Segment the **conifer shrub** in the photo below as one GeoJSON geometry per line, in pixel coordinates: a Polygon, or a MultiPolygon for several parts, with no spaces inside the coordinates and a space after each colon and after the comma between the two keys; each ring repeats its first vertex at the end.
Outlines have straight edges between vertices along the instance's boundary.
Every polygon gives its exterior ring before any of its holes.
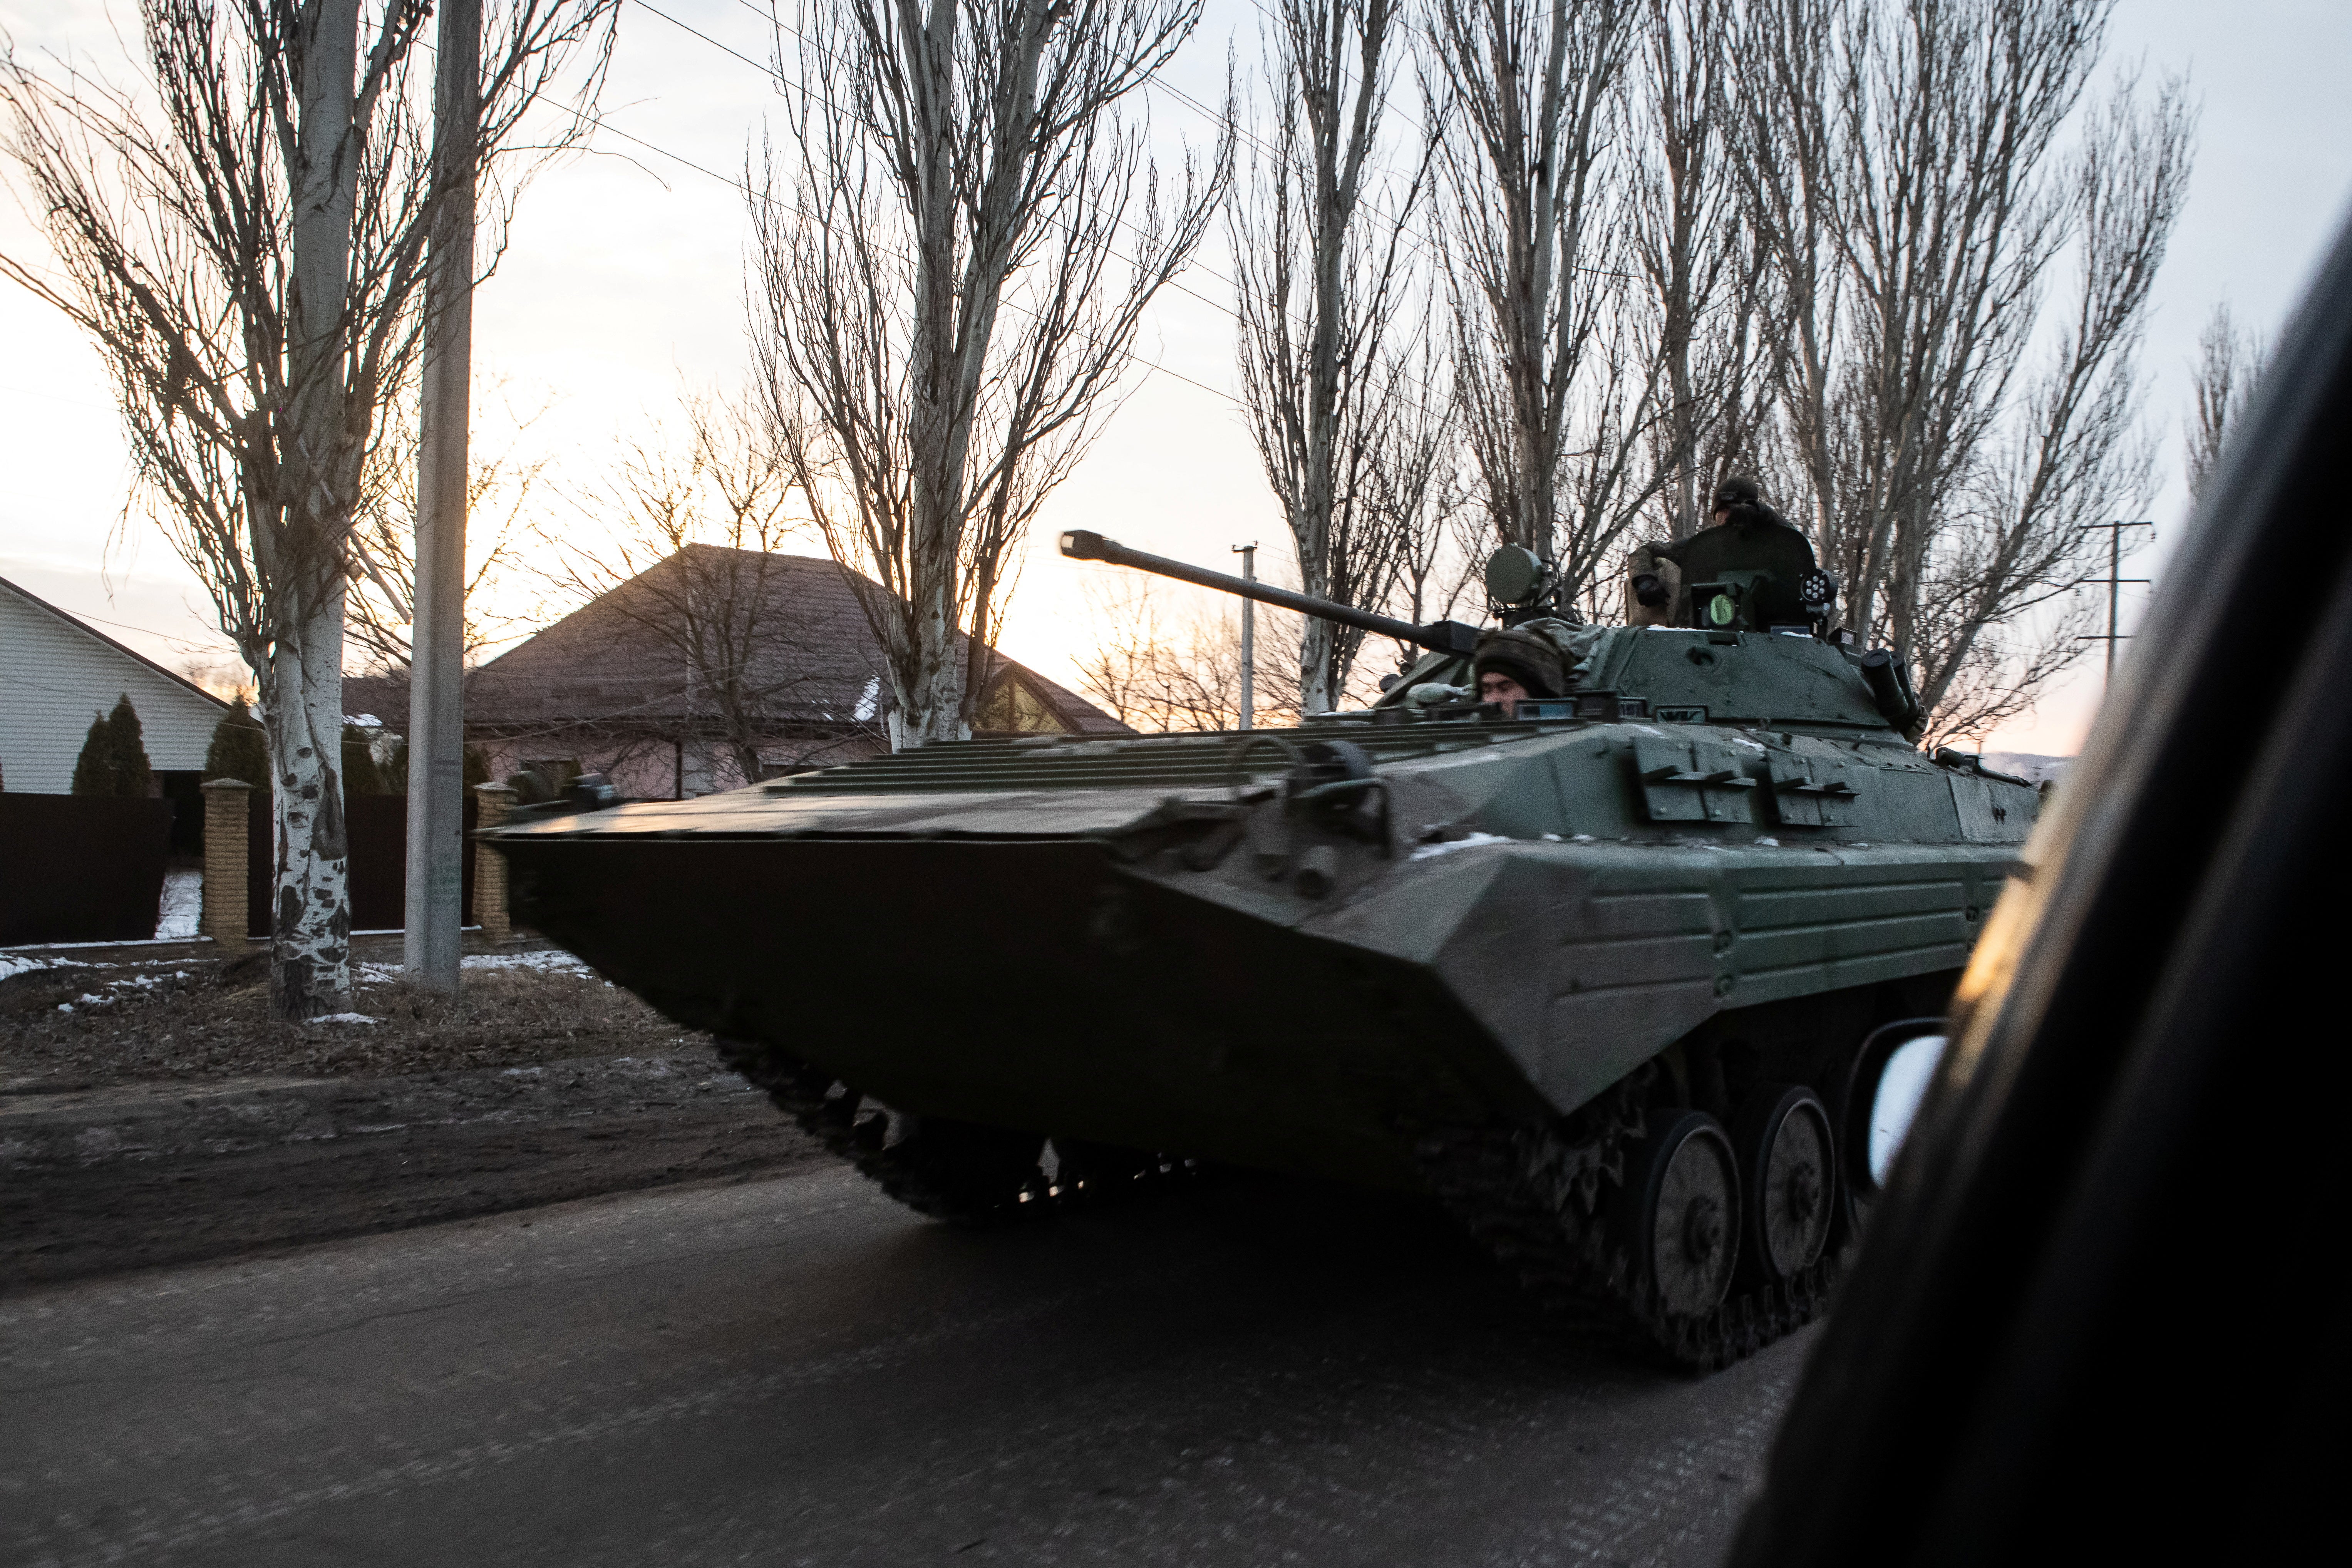
{"type": "Polygon", "coordinates": [[[265,731],[242,697],[218,723],[209,744],[204,766],[205,779],[235,779],[264,792],[269,787],[268,763],[265,731]]]}
{"type": "Polygon", "coordinates": [[[360,726],[348,724],[343,728],[341,763],[344,798],[391,793],[372,752],[373,730],[360,726]]]}
{"type": "Polygon", "coordinates": [[[75,795],[121,798],[147,798],[152,784],[152,769],[143,747],[143,729],[132,705],[124,692],[110,713],[94,719],[76,763],[69,790],[75,795]]]}

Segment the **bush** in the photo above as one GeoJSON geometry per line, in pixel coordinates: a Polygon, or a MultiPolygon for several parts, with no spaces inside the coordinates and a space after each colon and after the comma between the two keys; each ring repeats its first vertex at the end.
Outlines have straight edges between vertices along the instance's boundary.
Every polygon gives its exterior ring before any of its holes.
{"type": "Polygon", "coordinates": [[[217,725],[209,745],[204,766],[205,778],[235,779],[264,792],[270,786],[266,733],[242,698],[217,725]]]}
{"type": "Polygon", "coordinates": [[[121,798],[147,798],[152,792],[152,770],[143,748],[142,726],[125,692],[109,714],[94,720],[76,763],[69,792],[74,795],[121,798]]]}
{"type": "Polygon", "coordinates": [[[371,750],[373,734],[373,730],[354,725],[345,725],[342,735],[341,765],[344,797],[393,794],[375,762],[371,750]]]}

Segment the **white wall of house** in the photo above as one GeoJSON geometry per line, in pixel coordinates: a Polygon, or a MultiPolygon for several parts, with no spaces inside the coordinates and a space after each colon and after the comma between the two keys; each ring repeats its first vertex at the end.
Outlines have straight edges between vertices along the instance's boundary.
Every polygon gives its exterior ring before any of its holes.
{"type": "Polygon", "coordinates": [[[10,793],[66,794],[92,719],[110,710],[118,697],[127,693],[141,720],[150,765],[160,771],[199,769],[225,705],[20,588],[0,579],[0,781],[10,793]]]}

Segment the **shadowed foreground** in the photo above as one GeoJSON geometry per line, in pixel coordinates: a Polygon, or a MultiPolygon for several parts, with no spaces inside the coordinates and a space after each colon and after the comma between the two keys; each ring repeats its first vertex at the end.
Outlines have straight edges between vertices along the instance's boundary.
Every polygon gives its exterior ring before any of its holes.
{"type": "Polygon", "coordinates": [[[1505,1281],[1420,1208],[1307,1186],[1237,1184],[1124,1215],[1075,1215],[1006,1235],[965,1235],[919,1221],[832,1168],[746,1184],[672,1188],[319,1247],[285,1255],[38,1289],[0,1302],[0,1562],[904,1563],[1698,1563],[1718,1556],[1811,1334],[1705,1381],[1650,1373],[1547,1332],[1505,1281]]]}

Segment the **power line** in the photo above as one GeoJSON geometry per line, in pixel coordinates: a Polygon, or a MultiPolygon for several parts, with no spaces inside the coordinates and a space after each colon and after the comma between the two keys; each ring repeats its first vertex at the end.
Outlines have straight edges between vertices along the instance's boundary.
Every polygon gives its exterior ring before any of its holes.
{"type": "MultiPolygon", "coordinates": [[[[782,72],[766,62],[758,61],[645,0],[634,0],[639,9],[645,10],[730,56],[753,67],[780,87],[786,85],[782,72]]],[[[798,38],[827,60],[837,64],[840,57],[778,18],[770,17],[774,26],[798,38]]],[[[1164,284],[1239,321],[1236,311],[1171,278],[1164,284]]],[[[837,116],[846,117],[846,112],[825,91],[812,89],[803,81],[790,85],[815,98],[837,116]]],[[[1196,259],[1188,264],[1238,290],[1239,283],[1196,259]]],[[[1122,217],[1117,223],[1141,237],[1143,230],[1131,220],[1122,217]]],[[[763,16],[749,0],[737,0],[746,9],[763,16]]],[[[1131,258],[1120,255],[1119,260],[1137,266],[1131,258]]]]}
{"type": "MultiPolygon", "coordinates": [[[[711,178],[746,196],[812,223],[816,221],[801,208],[647,140],[620,129],[599,113],[592,113],[562,103],[553,106],[581,125],[599,129],[688,169],[711,178]]],[[[1228,393],[1173,370],[1131,349],[1126,357],[1148,370],[1175,379],[1242,407],[1241,400],[1228,393]]],[[[1013,300],[1003,300],[1003,307],[1037,320],[1038,313],[1013,300]]],[[[688,32],[709,42],[707,37],[687,27],[688,32]]],[[[730,48],[726,51],[739,58],[746,58],[730,48]]],[[[429,52],[431,45],[420,43],[419,47],[429,52]]],[[[641,8],[654,9],[638,0],[641,8]]]]}
{"type": "MultiPolygon", "coordinates": [[[[625,132],[598,114],[565,108],[579,122],[598,128],[656,154],[720,183],[748,197],[789,213],[807,222],[815,221],[801,208],[636,135],[625,132]]],[[[1153,372],[1163,374],[1239,405],[1241,401],[1230,394],[1174,371],[1144,355],[1130,352],[1129,357],[1153,372]]],[[[1035,319],[1036,313],[1013,300],[1005,300],[1003,305],[1035,319]]]]}
{"type": "MultiPolygon", "coordinates": [[[[1228,133],[1273,156],[1276,152],[1246,127],[1180,89],[1155,78],[1147,79],[1144,87],[1170,94],[1228,133]]],[[[638,6],[737,59],[751,65],[781,88],[787,84],[780,69],[759,61],[663,11],[646,0],[634,0],[638,6]]],[[[737,0],[737,4],[814,50],[822,61],[837,68],[842,64],[842,56],[777,16],[747,0],[737,0]]],[[[1172,278],[1165,285],[1220,312],[1239,326],[1245,324],[1238,310],[1204,295],[1172,278]]],[[[1394,224],[1415,253],[1433,265],[1437,258],[1425,242],[1373,203],[1373,212],[1394,224]]],[[[804,81],[789,84],[808,94],[841,117],[846,113],[823,90],[810,88],[804,81]]],[[[1196,259],[1190,265],[1227,285],[1239,296],[1241,282],[1196,259]]],[[[1434,389],[1408,374],[1404,376],[1427,397],[1434,395],[1434,389]]],[[[1143,231],[1130,220],[1120,218],[1118,223],[1140,236],[1143,231]]],[[[1243,400],[1219,393],[1240,407],[1243,400]]],[[[1584,267],[1585,271],[1601,270],[1584,267]]]]}

